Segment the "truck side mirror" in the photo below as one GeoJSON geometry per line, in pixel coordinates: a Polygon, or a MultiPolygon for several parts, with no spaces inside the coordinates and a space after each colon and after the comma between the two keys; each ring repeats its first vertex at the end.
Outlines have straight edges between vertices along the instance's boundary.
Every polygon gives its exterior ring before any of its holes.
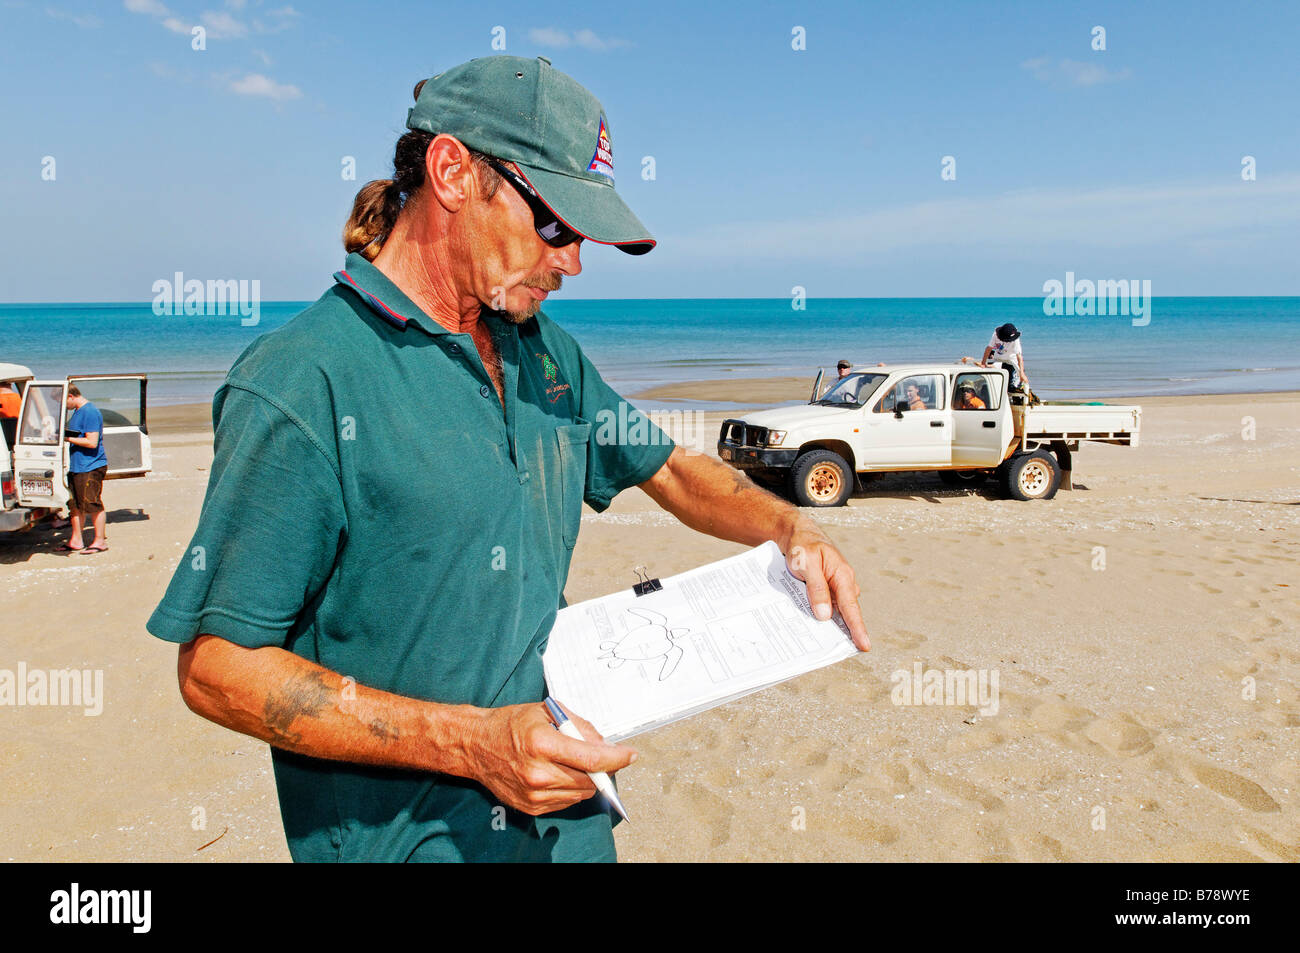
{"type": "Polygon", "coordinates": [[[896,402],[894,406],[894,416],[898,419],[903,419],[904,415],[903,411],[906,406],[905,404],[896,402]]]}

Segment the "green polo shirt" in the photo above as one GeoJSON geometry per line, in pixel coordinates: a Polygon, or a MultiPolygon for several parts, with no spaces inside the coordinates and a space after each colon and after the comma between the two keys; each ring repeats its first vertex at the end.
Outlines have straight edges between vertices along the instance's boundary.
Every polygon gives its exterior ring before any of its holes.
{"type": "MultiPolygon", "coordinates": [[[[608,386],[571,336],[542,313],[519,326],[484,310],[504,364],[504,408],[469,335],[451,333],[425,314],[372,264],[353,253],[329,291],[286,325],[255,340],[235,363],[213,400],[214,460],[197,530],[147,628],[157,637],[182,644],[205,632],[247,647],[280,646],[369,687],[436,702],[493,707],[539,701],[546,695],[541,655],[562,597],[584,501],[600,512],[620,490],[643,482],[663,467],[673,442],[608,386]]],[[[315,759],[272,748],[275,777],[290,851],[295,860],[613,860],[611,818],[598,797],[539,819],[501,807],[483,786],[458,778],[315,759]]]]}

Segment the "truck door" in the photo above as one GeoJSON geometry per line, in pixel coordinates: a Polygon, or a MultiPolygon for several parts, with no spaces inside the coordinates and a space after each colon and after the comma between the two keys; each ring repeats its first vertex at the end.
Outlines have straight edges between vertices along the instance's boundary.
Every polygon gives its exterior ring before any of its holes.
{"type": "Polygon", "coordinates": [[[68,377],[69,383],[77,386],[83,397],[97,408],[104,418],[103,442],[108,461],[107,479],[142,477],[149,473],[152,467],[150,442],[147,432],[146,407],[147,375],[91,375],[68,377]]]}
{"type": "Polygon", "coordinates": [[[808,403],[811,404],[816,402],[821,396],[821,386],[824,375],[824,369],[819,369],[813,384],[812,389],[808,403]]]}
{"type": "Polygon", "coordinates": [[[947,379],[945,374],[917,374],[901,378],[891,386],[886,386],[863,415],[863,437],[859,468],[907,470],[949,465],[951,458],[951,412],[947,403],[947,379]]]}
{"type": "Polygon", "coordinates": [[[14,449],[14,479],[19,506],[60,509],[68,503],[69,495],[66,483],[67,461],[67,446],[63,441],[66,412],[66,382],[30,382],[24,393],[20,410],[17,440],[14,449]]]}
{"type": "Polygon", "coordinates": [[[951,402],[953,412],[952,463],[956,466],[975,468],[992,467],[1000,463],[1009,435],[1006,431],[1007,415],[1002,408],[1004,375],[998,373],[963,372],[956,375],[951,402]]]}

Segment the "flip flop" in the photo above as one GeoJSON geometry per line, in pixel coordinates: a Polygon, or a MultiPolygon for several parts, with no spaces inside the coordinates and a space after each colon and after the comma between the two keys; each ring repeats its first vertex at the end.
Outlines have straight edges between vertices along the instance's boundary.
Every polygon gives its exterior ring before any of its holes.
{"type": "Polygon", "coordinates": [[[71,551],[80,552],[87,547],[82,546],[80,547],[71,545],[65,542],[62,546],[57,547],[57,551],[71,551]]]}
{"type": "Polygon", "coordinates": [[[108,551],[108,547],[98,547],[90,546],[79,551],[79,554],[94,554],[108,551]]]}

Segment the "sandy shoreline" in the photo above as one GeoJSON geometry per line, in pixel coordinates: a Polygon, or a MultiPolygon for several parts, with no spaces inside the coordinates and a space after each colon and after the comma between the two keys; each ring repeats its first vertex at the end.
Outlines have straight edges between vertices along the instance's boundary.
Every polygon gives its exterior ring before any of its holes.
{"type": "MultiPolygon", "coordinates": [[[[1300,860],[1300,768],[1295,755],[1300,719],[1300,489],[1300,394],[1145,398],[1142,447],[1087,447],[1075,457],[1075,490],[1048,502],[1025,504],[941,486],[934,476],[891,476],[840,509],[815,513],[858,570],[874,650],[868,654],[635,740],[642,758],[619,778],[634,823],[617,830],[624,860],[1300,860]],[[972,707],[895,705],[890,677],[919,663],[926,669],[996,671],[1001,681],[998,713],[982,716],[972,707]],[[1244,417],[1254,417],[1254,439],[1243,439],[1244,417]]],[[[111,551],[96,557],[61,556],[50,528],[0,542],[0,592],[5,608],[0,667],[103,669],[105,708],[97,718],[54,707],[5,709],[7,796],[0,808],[0,858],[19,860],[287,860],[267,748],[191,715],[175,690],[175,650],[143,630],[195,526],[211,460],[210,406],[200,404],[150,408],[156,471],[148,478],[106,484],[111,551]]],[[[586,513],[566,593],[572,602],[630,582],[636,562],[666,575],[736,552],[740,547],[687,531],[635,489],[602,514],[586,513]]],[[[810,380],[790,379],[679,384],[636,395],[637,404],[680,399],[767,403],[806,398],[810,380]]],[[[704,415],[712,435],[726,413],[704,415]]]]}

